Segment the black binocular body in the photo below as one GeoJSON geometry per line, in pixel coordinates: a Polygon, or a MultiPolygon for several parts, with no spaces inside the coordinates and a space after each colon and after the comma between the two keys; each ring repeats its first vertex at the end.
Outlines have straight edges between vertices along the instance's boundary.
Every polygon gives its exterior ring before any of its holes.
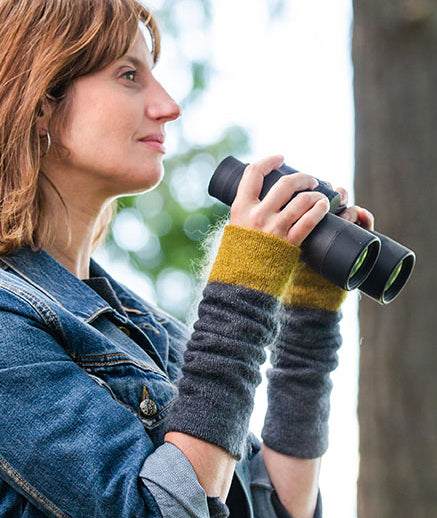
{"type": "MultiPolygon", "coordinates": [[[[335,284],[346,290],[358,289],[384,306],[394,300],[408,281],[415,264],[415,253],[386,236],[377,232],[364,229],[338,216],[346,207],[340,204],[341,197],[339,193],[330,189],[325,182],[318,180],[319,184],[314,190],[326,195],[330,203],[330,210],[301,245],[302,260],[315,271],[335,284]]],[[[230,155],[219,164],[211,179],[208,191],[210,195],[230,206],[235,198],[240,180],[247,165],[230,155]]],[[[263,199],[269,190],[282,176],[299,172],[284,164],[265,177],[259,198],[263,199]]],[[[290,200],[298,194],[294,192],[290,200]]]]}

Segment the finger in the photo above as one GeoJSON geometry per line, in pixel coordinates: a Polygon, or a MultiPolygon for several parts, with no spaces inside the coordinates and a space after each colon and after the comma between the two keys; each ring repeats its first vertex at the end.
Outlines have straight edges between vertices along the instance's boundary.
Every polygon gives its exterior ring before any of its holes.
{"type": "Polygon", "coordinates": [[[279,214],[277,220],[283,232],[288,234],[290,227],[296,223],[307,212],[313,208],[315,204],[321,200],[327,200],[327,197],[321,193],[314,191],[300,193],[289,202],[279,214]]]}
{"type": "Polygon", "coordinates": [[[357,223],[364,228],[369,230],[373,230],[374,228],[374,217],[372,213],[366,209],[360,207],[358,210],[358,221],[357,223]]]}
{"type": "Polygon", "coordinates": [[[362,208],[358,206],[351,206],[344,210],[339,216],[349,221],[355,223],[364,228],[372,230],[374,226],[374,218],[373,214],[366,209],[362,208]]]}
{"type": "Polygon", "coordinates": [[[328,198],[324,196],[324,197],[320,199],[306,212],[302,216],[290,229],[287,235],[287,241],[299,247],[302,243],[314,229],[318,223],[322,220],[329,210],[329,202],[328,198]]]}
{"type": "Polygon", "coordinates": [[[302,173],[294,173],[296,174],[286,175],[281,178],[274,184],[261,202],[266,211],[277,212],[285,205],[289,202],[295,192],[314,189],[318,184],[317,180],[312,176],[302,173]]]}
{"type": "Polygon", "coordinates": [[[237,202],[249,203],[258,202],[264,179],[271,171],[281,166],[283,162],[283,156],[279,155],[275,155],[260,160],[246,167],[238,187],[236,198],[237,202]]]}
{"type": "Polygon", "coordinates": [[[348,197],[349,199],[348,193],[345,188],[340,187],[336,187],[334,190],[339,193],[340,193],[341,196],[340,205],[347,205],[348,203],[348,197]]]}
{"type": "Polygon", "coordinates": [[[358,213],[358,207],[356,206],[353,206],[346,208],[339,216],[344,219],[353,223],[357,222],[359,218],[358,213]]]}

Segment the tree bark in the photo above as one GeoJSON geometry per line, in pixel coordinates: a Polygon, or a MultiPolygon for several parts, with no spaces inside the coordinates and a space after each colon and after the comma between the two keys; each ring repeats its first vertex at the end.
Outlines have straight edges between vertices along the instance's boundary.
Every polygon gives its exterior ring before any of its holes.
{"type": "Polygon", "coordinates": [[[358,518],[429,518],[437,515],[437,274],[435,266],[437,252],[437,2],[422,0],[354,0],[353,54],[356,121],[356,173],[355,180],[356,202],[375,213],[377,230],[413,249],[417,255],[416,268],[406,288],[394,302],[383,307],[364,296],[360,303],[359,317],[362,342],[360,362],[359,414],[360,432],[360,470],[358,488],[358,518]]]}

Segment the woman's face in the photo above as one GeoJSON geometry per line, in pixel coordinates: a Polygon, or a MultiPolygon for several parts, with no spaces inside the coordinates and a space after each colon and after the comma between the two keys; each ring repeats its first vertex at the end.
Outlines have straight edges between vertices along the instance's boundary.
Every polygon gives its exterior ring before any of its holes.
{"type": "Polygon", "coordinates": [[[76,80],[70,93],[72,97],[67,119],[68,124],[60,140],[69,151],[68,157],[56,162],[56,181],[71,182],[72,188],[82,187],[106,199],[122,194],[141,192],[151,188],[159,182],[162,176],[162,160],[164,153],[165,123],[176,119],[180,114],[180,109],[152,74],[153,59],[140,31],[135,42],[129,51],[120,59],[99,71],[76,80]]]}

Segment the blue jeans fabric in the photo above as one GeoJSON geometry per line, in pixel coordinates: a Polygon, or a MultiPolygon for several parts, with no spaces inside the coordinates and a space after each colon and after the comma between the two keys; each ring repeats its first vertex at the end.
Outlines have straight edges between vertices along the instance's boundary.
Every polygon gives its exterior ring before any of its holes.
{"type": "MultiPolygon", "coordinates": [[[[188,334],[186,327],[148,303],[115,281],[92,260],[91,275],[107,277],[123,307],[125,314],[118,312],[88,286],[73,275],[44,251],[34,252],[25,246],[12,256],[0,258],[0,516],[113,517],[162,517],[159,500],[142,480],[147,459],[163,444],[163,424],[177,395],[177,384],[188,334]],[[150,405],[141,405],[147,399],[150,405]]],[[[270,503],[252,503],[251,466],[256,474],[262,466],[251,461],[260,446],[251,435],[248,442],[248,456],[237,464],[236,485],[245,503],[248,518],[273,518],[277,516],[270,503]]]]}

